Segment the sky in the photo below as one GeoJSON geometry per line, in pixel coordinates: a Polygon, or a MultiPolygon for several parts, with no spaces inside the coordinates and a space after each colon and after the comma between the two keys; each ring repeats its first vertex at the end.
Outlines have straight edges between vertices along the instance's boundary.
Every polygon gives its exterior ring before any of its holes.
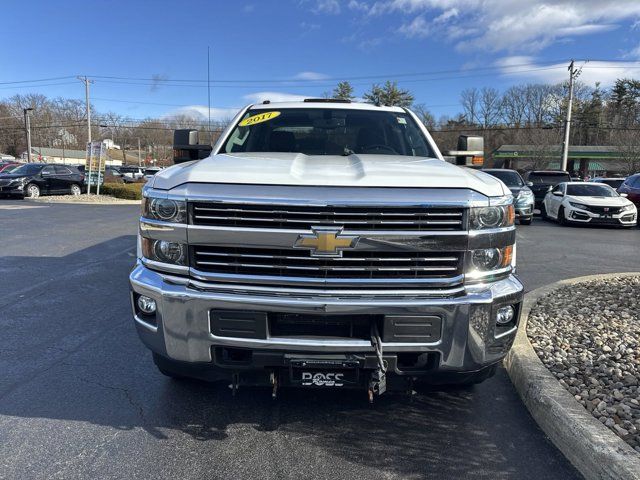
{"type": "Polygon", "coordinates": [[[3,25],[12,25],[12,35],[4,35],[0,56],[0,98],[29,93],[41,93],[51,97],[84,98],[84,85],[74,77],[84,75],[91,77],[91,102],[99,112],[111,111],[136,119],[186,112],[207,115],[207,46],[210,50],[212,119],[229,118],[243,105],[268,99],[274,101],[318,97],[331,90],[339,80],[350,80],[358,97],[376,83],[392,80],[414,93],[416,103],[424,104],[436,117],[460,113],[459,96],[464,88],[490,86],[502,90],[515,83],[532,82],[552,83],[568,79],[567,64],[572,57],[583,69],[579,80],[591,85],[599,82],[606,87],[620,77],[640,77],[640,0],[294,0],[108,1],[2,0],[3,25]]]}

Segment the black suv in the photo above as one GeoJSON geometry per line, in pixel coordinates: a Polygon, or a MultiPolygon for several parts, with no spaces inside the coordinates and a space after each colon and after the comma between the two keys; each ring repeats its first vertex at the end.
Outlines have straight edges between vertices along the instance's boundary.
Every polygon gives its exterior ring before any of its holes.
{"type": "Polygon", "coordinates": [[[25,164],[8,174],[0,175],[0,195],[6,195],[24,198],[36,198],[44,194],[68,194],[79,195],[85,190],[84,177],[75,167],[64,165],[35,163],[25,164]]]}
{"type": "Polygon", "coordinates": [[[529,188],[533,191],[535,198],[535,208],[540,209],[543,201],[550,188],[554,187],[558,184],[564,182],[572,182],[569,172],[558,170],[533,170],[525,173],[524,180],[529,184],[529,188]]]}

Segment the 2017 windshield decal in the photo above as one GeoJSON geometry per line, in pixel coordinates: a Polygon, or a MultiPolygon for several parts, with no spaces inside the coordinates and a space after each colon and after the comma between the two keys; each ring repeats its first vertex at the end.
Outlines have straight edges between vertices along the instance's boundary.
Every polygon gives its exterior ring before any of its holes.
{"type": "Polygon", "coordinates": [[[268,121],[273,119],[279,116],[282,113],[278,111],[271,111],[252,116],[245,119],[239,122],[238,126],[243,127],[251,126],[260,123],[268,121]]]}

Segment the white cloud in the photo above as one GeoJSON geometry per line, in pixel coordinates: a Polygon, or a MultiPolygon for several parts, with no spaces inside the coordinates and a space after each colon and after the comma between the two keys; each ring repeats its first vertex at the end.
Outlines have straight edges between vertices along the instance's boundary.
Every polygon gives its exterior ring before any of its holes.
{"type": "MultiPolygon", "coordinates": [[[[208,119],[208,107],[205,105],[190,105],[188,106],[182,107],[165,115],[165,117],[172,117],[182,115],[193,118],[204,120],[208,119]]],[[[238,112],[239,108],[219,108],[211,107],[211,117],[212,121],[221,121],[230,119],[238,112]]]]}
{"type": "Polygon", "coordinates": [[[336,14],[340,14],[341,10],[340,2],[337,0],[313,0],[314,5],[311,10],[315,13],[336,14]]]}
{"type": "Polygon", "coordinates": [[[401,25],[398,30],[401,34],[409,38],[422,38],[426,37],[429,33],[430,28],[428,23],[423,16],[416,16],[411,22],[401,25]]]}
{"type": "MultiPolygon", "coordinates": [[[[533,57],[525,56],[513,56],[502,59],[495,63],[500,69],[502,75],[534,82],[551,83],[559,83],[568,80],[568,63],[550,65],[537,63],[533,57]]],[[[588,62],[576,61],[576,68],[582,68],[579,78],[581,82],[593,86],[598,81],[604,86],[611,86],[618,78],[636,77],[640,69],[640,62],[624,61],[615,62],[593,61],[588,62]]]]}
{"type": "Polygon", "coordinates": [[[640,20],[640,2],[636,0],[619,1],[595,0],[388,0],[378,0],[367,8],[369,16],[396,13],[411,17],[399,27],[399,32],[407,36],[441,35],[454,42],[459,50],[519,51],[536,51],[563,39],[599,33],[618,27],[621,22],[632,22],[640,20]]]}
{"type": "Polygon", "coordinates": [[[250,103],[259,103],[269,99],[272,102],[282,102],[301,101],[307,98],[311,98],[315,96],[311,95],[303,95],[280,92],[266,91],[256,92],[249,94],[243,96],[243,99],[250,103]]]}
{"type": "Polygon", "coordinates": [[[304,71],[297,74],[293,77],[293,79],[298,80],[323,80],[328,78],[330,77],[326,75],[321,73],[310,71],[304,71]]]}

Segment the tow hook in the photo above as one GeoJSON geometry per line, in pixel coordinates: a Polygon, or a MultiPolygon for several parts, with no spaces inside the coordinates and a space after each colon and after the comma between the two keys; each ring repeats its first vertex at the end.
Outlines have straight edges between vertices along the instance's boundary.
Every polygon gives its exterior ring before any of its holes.
{"type": "Polygon", "coordinates": [[[236,396],[239,386],[239,373],[233,373],[232,376],[232,382],[229,386],[230,389],[231,387],[232,392],[232,396],[236,396]]]}
{"type": "Polygon", "coordinates": [[[378,362],[378,368],[371,373],[369,381],[368,393],[369,403],[373,403],[374,395],[381,395],[385,393],[387,388],[386,377],[387,364],[383,358],[382,341],[378,330],[377,325],[374,321],[371,326],[371,343],[375,351],[378,362]]]}
{"type": "Polygon", "coordinates": [[[277,397],[278,387],[278,377],[277,373],[272,371],[270,374],[270,380],[272,387],[272,398],[274,401],[277,397]]]}

